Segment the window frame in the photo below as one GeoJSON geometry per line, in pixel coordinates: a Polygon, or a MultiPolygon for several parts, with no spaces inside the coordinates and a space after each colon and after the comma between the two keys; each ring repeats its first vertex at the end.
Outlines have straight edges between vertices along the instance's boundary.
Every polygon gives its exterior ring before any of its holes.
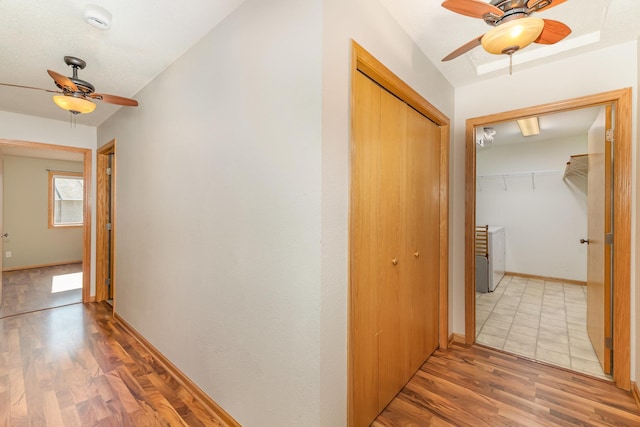
{"type": "MultiPolygon", "coordinates": [[[[83,182],[83,186],[85,185],[84,178],[84,174],[81,172],[66,172],[50,170],[48,173],[48,228],[52,229],[55,228],[76,228],[84,226],[84,219],[78,223],[56,224],[55,221],[55,204],[54,181],[55,178],[80,178],[83,182]]],[[[83,188],[83,199],[85,195],[83,188]]],[[[82,213],[84,217],[84,208],[82,213]]],[[[84,199],[82,201],[84,206],[84,199]]]]}

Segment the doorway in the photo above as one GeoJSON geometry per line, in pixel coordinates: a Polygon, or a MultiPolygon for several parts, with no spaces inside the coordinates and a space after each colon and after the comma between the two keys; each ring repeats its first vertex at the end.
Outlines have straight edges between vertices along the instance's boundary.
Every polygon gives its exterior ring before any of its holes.
{"type": "Polygon", "coordinates": [[[115,282],[114,278],[115,264],[114,250],[115,246],[115,188],[116,154],[116,141],[115,138],[97,150],[97,199],[96,208],[97,212],[96,255],[96,301],[108,301],[115,309],[115,282]]]}
{"type": "Polygon", "coordinates": [[[628,390],[630,386],[629,347],[630,309],[629,303],[630,283],[630,247],[631,155],[631,94],[629,88],[596,95],[467,120],[466,131],[467,165],[466,192],[465,267],[466,343],[473,344],[476,340],[476,258],[475,253],[476,233],[475,229],[477,210],[476,189],[479,183],[476,176],[477,136],[475,130],[491,124],[508,122],[524,117],[543,116],[556,113],[607,105],[611,105],[615,111],[613,160],[615,164],[614,179],[615,184],[613,190],[616,195],[613,204],[613,244],[616,255],[612,262],[613,280],[616,286],[611,301],[614,329],[612,344],[613,350],[613,379],[618,387],[628,390]]]}
{"type": "MultiPolygon", "coordinates": [[[[90,213],[91,167],[92,161],[90,149],[63,146],[33,142],[0,139],[0,152],[4,155],[18,159],[59,160],[82,162],[81,171],[83,184],[76,189],[68,188],[69,194],[79,192],[83,197],[78,207],[74,196],[60,204],[74,204],[73,211],[82,212],[82,219],[78,222],[81,227],[81,265],[73,264],[64,267],[57,263],[44,263],[36,265],[29,265],[33,271],[25,270],[29,275],[38,274],[40,279],[45,276],[49,278],[46,284],[48,287],[47,294],[57,294],[46,300],[54,304],[69,303],[63,298],[59,298],[63,293],[68,292],[70,288],[81,287],[81,302],[90,302],[90,288],[91,222],[90,213]]],[[[8,229],[2,231],[8,234],[5,239],[20,239],[25,240],[28,236],[12,234],[8,229]]],[[[46,178],[52,176],[51,171],[44,168],[40,171],[45,178],[44,185],[46,195],[46,178]]],[[[10,273],[16,281],[23,281],[25,274],[20,280],[17,273],[10,273]]],[[[50,307],[33,307],[29,305],[31,311],[50,307]]],[[[44,220],[46,229],[47,215],[45,206],[44,220]]],[[[8,254],[1,250],[4,259],[8,254]]],[[[48,196],[43,196],[43,200],[48,200],[48,196]]],[[[0,286],[2,286],[2,277],[0,277],[0,286]]],[[[5,196],[0,193],[0,199],[5,196]]],[[[49,210],[53,207],[50,202],[49,210]]]]}

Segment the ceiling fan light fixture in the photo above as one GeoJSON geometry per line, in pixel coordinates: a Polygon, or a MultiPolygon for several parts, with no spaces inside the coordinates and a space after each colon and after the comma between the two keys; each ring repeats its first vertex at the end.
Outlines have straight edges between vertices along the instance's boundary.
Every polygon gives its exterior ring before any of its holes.
{"type": "Polygon", "coordinates": [[[538,117],[534,116],[529,118],[517,120],[517,123],[521,131],[522,136],[527,137],[527,136],[538,135],[540,132],[538,117]]]}
{"type": "Polygon", "coordinates": [[[481,44],[486,51],[493,54],[511,54],[518,50],[522,49],[536,40],[540,35],[544,28],[544,20],[537,18],[527,17],[509,21],[492,28],[482,37],[481,44]]]}
{"type": "Polygon", "coordinates": [[[96,104],[88,100],[78,97],[63,95],[57,95],[53,96],[53,100],[56,105],[61,108],[75,114],[85,114],[93,112],[96,108],[96,104]]]}

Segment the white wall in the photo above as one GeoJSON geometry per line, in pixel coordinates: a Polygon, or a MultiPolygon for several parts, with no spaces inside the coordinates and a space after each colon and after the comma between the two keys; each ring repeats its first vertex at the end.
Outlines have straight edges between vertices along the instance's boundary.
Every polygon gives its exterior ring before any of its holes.
{"type": "MultiPolygon", "coordinates": [[[[60,121],[13,113],[0,110],[0,139],[32,142],[91,149],[93,150],[92,169],[92,176],[95,176],[95,155],[97,128],[83,125],[79,123],[75,127],[71,127],[69,121],[60,121]]],[[[95,238],[91,240],[91,295],[95,295],[95,238]]],[[[92,236],[95,236],[95,185],[91,187],[92,236]]],[[[77,120],[81,123],[81,117],[77,120]]]]}
{"type": "MultiPolygon", "coordinates": [[[[542,65],[526,70],[514,69],[513,75],[506,74],[497,78],[456,89],[456,114],[452,158],[454,169],[453,185],[452,189],[454,216],[452,225],[453,229],[453,291],[454,323],[453,328],[456,333],[464,333],[464,229],[465,123],[467,119],[516,109],[629,87],[636,93],[638,82],[638,48],[636,42],[629,42],[593,52],[573,56],[548,65],[542,65]],[[532,81],[541,82],[531,86],[532,81]]],[[[633,227],[632,234],[632,246],[636,249],[639,242],[633,227]]],[[[636,342],[632,334],[632,360],[635,360],[635,350],[636,342]]],[[[634,119],[633,140],[637,139],[636,122],[634,119]]],[[[632,291],[635,298],[636,281],[632,280],[632,291]]],[[[638,99],[634,99],[633,108],[636,112],[638,99]]],[[[632,364],[632,379],[635,374],[635,364],[632,364]]],[[[635,268],[632,264],[632,278],[635,278],[635,268]]],[[[633,174],[637,172],[635,160],[633,166],[633,174]]],[[[637,158],[634,143],[633,159],[637,158]]],[[[632,219],[636,215],[634,202],[632,219]]],[[[636,305],[632,303],[632,314],[636,305]]]]}
{"type": "Polygon", "coordinates": [[[82,260],[83,238],[83,227],[67,227],[49,228],[48,218],[49,200],[49,174],[47,169],[65,171],[83,172],[83,162],[78,162],[5,155],[3,173],[3,232],[9,233],[3,244],[3,269],[16,268],[76,261],[82,260]],[[12,257],[6,258],[6,251],[12,251],[12,257]]]}
{"type": "Polygon", "coordinates": [[[116,260],[116,311],[244,426],[319,425],[320,279],[321,51],[321,2],[289,0],[265,1],[248,0],[134,97],[140,102],[140,108],[121,111],[98,128],[98,143],[117,139],[116,260]]]}
{"type": "Polygon", "coordinates": [[[587,210],[586,177],[563,178],[565,166],[571,155],[587,153],[587,134],[581,136],[556,140],[549,140],[518,144],[490,145],[477,150],[477,173],[476,212],[477,224],[501,225],[505,227],[506,271],[548,277],[586,281],[587,265],[587,248],[578,241],[587,236],[587,210]],[[531,173],[535,171],[558,171],[553,173],[530,176],[511,175],[504,178],[493,175],[531,173]]]}
{"type": "Polygon", "coordinates": [[[378,3],[364,0],[268,1],[249,0],[139,94],[140,108],[119,112],[98,129],[99,145],[117,137],[116,280],[116,311],[245,426],[338,426],[346,424],[346,367],[349,152],[349,90],[352,37],[449,116],[453,114],[453,89],[378,3]],[[198,91],[184,90],[185,85],[198,87],[198,91]]]}

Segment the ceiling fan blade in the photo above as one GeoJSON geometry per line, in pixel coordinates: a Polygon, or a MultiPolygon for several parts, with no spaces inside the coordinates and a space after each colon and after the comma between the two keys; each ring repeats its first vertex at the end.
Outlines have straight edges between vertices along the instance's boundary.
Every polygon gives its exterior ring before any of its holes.
{"type": "Polygon", "coordinates": [[[563,3],[568,0],[531,0],[527,3],[527,7],[532,11],[530,12],[535,12],[548,9],[563,3]]]}
{"type": "Polygon", "coordinates": [[[138,106],[138,101],[128,98],[112,95],[95,93],[90,95],[91,98],[101,100],[104,102],[125,106],[138,106]]]}
{"type": "Polygon", "coordinates": [[[61,91],[57,91],[41,88],[28,86],[11,84],[4,83],[0,83],[1,86],[14,87],[19,88],[23,88],[37,90],[45,91],[51,93],[56,93],[60,94],[64,93],[61,91]]]}
{"type": "Polygon", "coordinates": [[[47,70],[48,74],[52,77],[58,86],[62,88],[73,92],[77,92],[78,90],[77,86],[67,77],[64,76],[51,70],[47,70]]]}
{"type": "Polygon", "coordinates": [[[500,9],[488,3],[478,0],[446,0],[441,4],[445,8],[456,13],[476,18],[482,18],[484,14],[490,13],[499,17],[503,16],[504,12],[500,9]]]}
{"type": "Polygon", "coordinates": [[[461,46],[442,59],[442,62],[448,61],[453,59],[467,52],[480,45],[483,35],[461,46]]]}
{"type": "Polygon", "coordinates": [[[554,44],[560,41],[570,34],[571,30],[568,26],[561,22],[553,20],[544,19],[544,27],[542,32],[539,37],[535,41],[535,43],[544,44],[554,44]]]}

